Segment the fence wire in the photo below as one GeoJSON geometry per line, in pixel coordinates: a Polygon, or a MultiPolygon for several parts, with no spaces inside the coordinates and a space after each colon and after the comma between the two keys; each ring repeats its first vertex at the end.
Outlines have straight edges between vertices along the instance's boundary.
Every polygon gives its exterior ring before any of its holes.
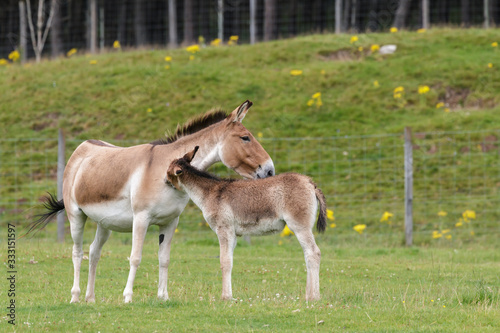
{"type": "MultiPolygon", "coordinates": [[[[309,175],[325,193],[328,207],[333,210],[335,220],[330,221],[337,230],[352,230],[353,225],[366,224],[371,233],[386,234],[397,232],[402,233],[404,222],[404,134],[376,135],[309,138],[264,138],[260,141],[273,159],[277,173],[296,172],[309,175]],[[393,215],[383,219],[384,213],[393,215]]],[[[455,229],[485,234],[498,231],[498,222],[500,218],[500,130],[484,131],[413,133],[413,156],[414,182],[413,205],[415,232],[428,235],[437,230],[455,229]],[[464,213],[468,211],[469,218],[464,218],[464,213]]],[[[27,224],[38,210],[33,210],[48,191],[56,194],[57,152],[57,139],[0,139],[0,223],[27,224]]],[[[202,218],[199,209],[190,203],[181,217],[181,223],[202,223],[202,218]]],[[[224,177],[235,177],[234,172],[230,171],[221,164],[216,164],[209,170],[224,177]]],[[[66,160],[82,141],[78,140],[66,140],[66,160]]],[[[137,141],[110,140],[115,145],[128,146],[142,143],[137,141]]]]}
{"type": "MultiPolygon", "coordinates": [[[[56,57],[74,48],[87,51],[113,47],[115,41],[119,41],[123,47],[166,46],[187,45],[198,42],[207,43],[218,38],[227,43],[231,35],[239,36],[239,42],[259,41],[293,37],[297,35],[324,32],[370,32],[385,31],[392,27],[414,29],[425,27],[428,21],[429,26],[453,25],[462,27],[479,26],[496,26],[500,21],[500,2],[493,0],[472,1],[444,0],[433,1],[423,0],[261,0],[119,0],[43,0],[42,23],[52,17],[44,54],[56,57]],[[428,11],[422,9],[428,4],[428,11]]],[[[25,43],[27,58],[35,57],[31,41],[31,30],[28,23],[32,20],[36,36],[39,0],[3,0],[0,9],[0,58],[6,58],[11,51],[18,49],[25,43]],[[30,3],[31,17],[26,12],[30,3]]],[[[42,30],[47,26],[43,23],[42,30]]]]}

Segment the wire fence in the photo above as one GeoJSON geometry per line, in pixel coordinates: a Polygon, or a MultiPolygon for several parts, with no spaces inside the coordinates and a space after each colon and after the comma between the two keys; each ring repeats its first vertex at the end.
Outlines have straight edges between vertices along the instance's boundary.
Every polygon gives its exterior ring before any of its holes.
{"type": "Polygon", "coordinates": [[[44,55],[59,56],[74,48],[94,52],[112,47],[118,40],[123,47],[166,46],[188,45],[196,42],[209,43],[217,38],[226,43],[233,36],[238,36],[240,42],[245,43],[291,37],[302,34],[325,32],[369,32],[386,31],[391,27],[411,29],[428,28],[432,26],[451,25],[466,27],[475,26],[492,27],[500,23],[500,2],[496,0],[471,1],[467,0],[440,0],[436,1],[422,0],[264,0],[119,0],[5,0],[0,7],[0,58],[5,58],[14,50],[21,50],[21,57],[33,58],[39,45],[38,29],[42,36],[47,29],[46,45],[42,47],[44,55]]]}
{"type": "MultiPolygon", "coordinates": [[[[333,210],[335,220],[329,221],[336,231],[351,231],[355,225],[364,225],[373,233],[391,233],[403,231],[405,205],[404,178],[404,139],[402,134],[306,138],[261,138],[261,142],[273,159],[277,172],[297,172],[310,175],[326,195],[329,208],[333,210]]],[[[463,234],[480,233],[486,234],[497,233],[500,215],[500,130],[486,131],[413,133],[413,206],[414,228],[417,237],[448,236],[434,231],[455,230],[463,234]]],[[[0,222],[28,223],[35,212],[32,208],[40,203],[41,197],[48,191],[56,194],[57,154],[57,139],[0,139],[0,222]]],[[[181,224],[196,226],[203,221],[199,210],[191,202],[181,216],[181,224]]],[[[209,170],[225,177],[233,177],[234,173],[218,163],[209,170]]],[[[82,141],[78,140],[66,140],[66,154],[67,158],[82,141]]],[[[114,141],[115,145],[128,146],[142,143],[137,141],[114,141]]]]}

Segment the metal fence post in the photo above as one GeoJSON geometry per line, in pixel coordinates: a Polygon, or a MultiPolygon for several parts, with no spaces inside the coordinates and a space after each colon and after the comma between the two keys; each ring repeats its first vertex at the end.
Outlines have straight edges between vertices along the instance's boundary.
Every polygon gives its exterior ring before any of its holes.
{"type": "Polygon", "coordinates": [[[489,4],[489,0],[484,0],[483,2],[483,6],[484,24],[484,28],[488,29],[490,25],[490,21],[489,4]]]}
{"type": "Polygon", "coordinates": [[[404,134],[404,158],[405,180],[405,234],[406,246],[412,246],[413,240],[413,206],[412,208],[413,200],[413,152],[411,128],[409,127],[405,127],[404,134]]]}
{"type": "Polygon", "coordinates": [[[342,13],[341,14],[342,8],[342,0],[335,0],[335,32],[336,34],[340,34],[341,33],[341,29],[342,13]]]}
{"type": "MultiPolygon", "coordinates": [[[[58,200],[61,200],[63,196],[63,177],[65,165],[65,140],[63,132],[60,128],[59,130],[58,139],[58,153],[57,176],[57,192],[58,200]]],[[[65,214],[60,212],[57,216],[57,234],[58,242],[64,242],[64,232],[65,214]]]]}
{"type": "Polygon", "coordinates": [[[256,28],[256,24],[257,0],[250,0],[250,44],[255,44],[256,42],[256,33],[257,35],[256,28]]]}
{"type": "Polygon", "coordinates": [[[427,0],[422,0],[422,28],[427,29],[429,29],[429,1],[427,0]]]}

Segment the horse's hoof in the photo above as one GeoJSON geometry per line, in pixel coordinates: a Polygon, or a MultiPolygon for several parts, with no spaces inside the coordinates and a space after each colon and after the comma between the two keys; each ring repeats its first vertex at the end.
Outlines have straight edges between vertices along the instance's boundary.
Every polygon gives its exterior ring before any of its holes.
{"type": "Polygon", "coordinates": [[[69,302],[72,303],[79,303],[79,299],[76,297],[72,297],[71,301],[69,302]]]}
{"type": "Polygon", "coordinates": [[[124,303],[131,303],[132,301],[132,296],[124,296],[124,303]]]}
{"type": "Polygon", "coordinates": [[[95,303],[95,297],[88,297],[87,299],[86,297],[86,302],[89,303],[95,303]]]}

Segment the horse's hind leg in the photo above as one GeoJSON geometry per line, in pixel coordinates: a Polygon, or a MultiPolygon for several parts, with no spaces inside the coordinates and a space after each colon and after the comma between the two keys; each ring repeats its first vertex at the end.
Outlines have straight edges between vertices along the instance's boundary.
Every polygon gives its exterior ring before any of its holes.
{"type": "Polygon", "coordinates": [[[292,231],[294,231],[297,238],[303,250],[304,255],[306,263],[307,273],[306,296],[306,300],[309,301],[316,300],[320,299],[319,276],[319,273],[321,254],[320,250],[316,244],[314,236],[310,229],[304,229],[296,231],[290,226],[289,226],[292,231]]]}
{"type": "Polygon", "coordinates": [[[233,264],[233,256],[234,250],[236,246],[237,240],[233,230],[218,230],[217,235],[219,240],[220,246],[220,260],[222,275],[222,300],[232,300],[232,292],[231,275],[233,264]]]}
{"type": "Polygon", "coordinates": [[[103,246],[108,239],[111,233],[111,231],[102,227],[99,225],[97,225],[97,229],[94,241],[90,246],[89,255],[89,273],[87,289],[85,298],[87,302],[95,302],[95,291],[94,293],[95,286],[96,268],[101,255],[101,251],[103,246]]]}
{"type": "Polygon", "coordinates": [[[72,303],[79,302],[80,288],[79,284],[80,280],[80,272],[81,264],[83,256],[83,233],[85,224],[87,217],[82,211],[71,212],[67,209],[68,218],[70,222],[70,226],[71,234],[74,244],[73,246],[72,257],[74,268],[74,281],[73,286],[71,290],[72,297],[70,302],[72,303]]]}
{"type": "Polygon", "coordinates": [[[167,289],[168,279],[168,268],[170,260],[170,256],[171,242],[177,226],[179,221],[178,216],[176,219],[166,226],[160,227],[159,234],[159,249],[158,253],[159,263],[159,272],[158,295],[159,300],[168,300],[168,293],[167,289]]]}

